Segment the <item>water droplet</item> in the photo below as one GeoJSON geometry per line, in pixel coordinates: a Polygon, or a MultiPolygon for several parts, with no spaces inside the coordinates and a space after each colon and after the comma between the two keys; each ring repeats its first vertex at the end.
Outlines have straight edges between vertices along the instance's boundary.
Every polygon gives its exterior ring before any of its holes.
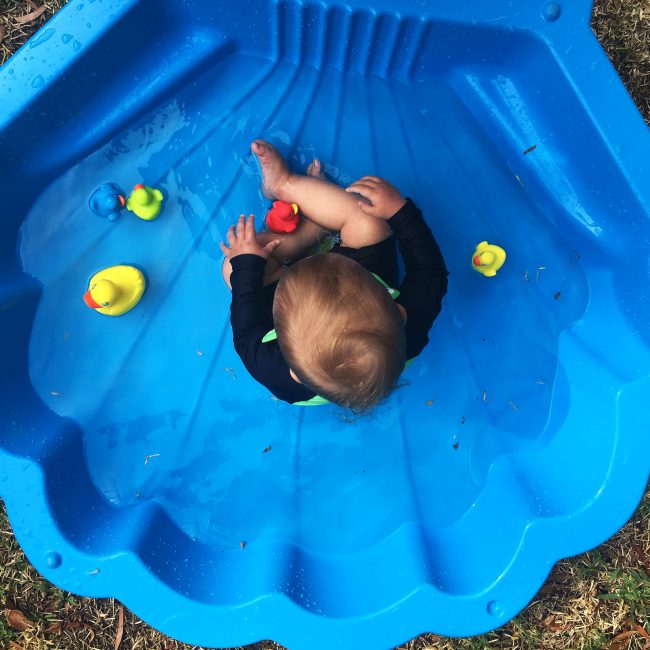
{"type": "Polygon", "coordinates": [[[33,88],[40,88],[44,85],[45,81],[43,77],[39,75],[33,79],[31,84],[33,88]]]}
{"type": "Polygon", "coordinates": [[[37,47],[51,38],[54,34],[56,30],[53,28],[48,28],[39,33],[35,38],[31,39],[29,45],[30,49],[37,47]]]}
{"type": "Polygon", "coordinates": [[[496,616],[502,616],[504,612],[503,613],[503,608],[498,601],[490,601],[487,606],[487,611],[489,615],[496,616]]]}
{"type": "Polygon", "coordinates": [[[69,43],[72,39],[74,37],[70,34],[66,34],[68,33],[64,34],[61,37],[62,42],[65,44],[69,43]]]}
{"type": "Polygon", "coordinates": [[[62,563],[62,558],[60,554],[52,551],[51,552],[47,552],[44,556],[45,563],[49,568],[56,569],[60,567],[62,563]]]}
{"type": "Polygon", "coordinates": [[[545,4],[542,9],[542,17],[548,22],[554,22],[560,17],[561,13],[561,9],[560,5],[556,2],[551,1],[545,4]]]}

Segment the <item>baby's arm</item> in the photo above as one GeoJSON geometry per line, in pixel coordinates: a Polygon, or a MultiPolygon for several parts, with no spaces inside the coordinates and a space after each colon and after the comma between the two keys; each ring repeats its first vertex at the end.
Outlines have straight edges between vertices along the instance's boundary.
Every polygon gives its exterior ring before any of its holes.
{"type": "Polygon", "coordinates": [[[396,301],[406,310],[407,358],[415,357],[428,343],[428,332],[441,309],[442,300],[447,290],[447,269],[440,249],[432,233],[420,211],[410,199],[404,199],[396,189],[385,180],[375,177],[364,177],[350,186],[347,190],[358,193],[368,200],[370,204],[360,204],[360,209],[379,219],[385,219],[397,238],[404,263],[406,274],[400,286],[400,295],[396,301]]]}
{"type": "Polygon", "coordinates": [[[276,341],[262,343],[263,336],[273,327],[272,318],[265,304],[263,282],[266,260],[279,240],[272,240],[263,246],[256,235],[252,216],[247,220],[241,214],[236,228],[230,227],[227,235],[228,245],[220,244],[225,257],[232,262],[232,290],[231,319],[234,347],[250,374],[259,382],[265,386],[278,398],[290,402],[308,400],[314,397],[314,393],[292,379],[290,371],[276,341]]]}

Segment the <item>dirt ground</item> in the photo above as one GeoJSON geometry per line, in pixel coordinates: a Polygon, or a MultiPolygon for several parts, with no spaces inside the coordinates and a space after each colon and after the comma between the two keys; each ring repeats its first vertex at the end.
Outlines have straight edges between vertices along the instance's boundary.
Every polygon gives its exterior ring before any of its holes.
{"type": "MultiPolygon", "coordinates": [[[[558,563],[536,597],[526,610],[507,625],[489,634],[468,639],[450,639],[430,634],[421,636],[402,646],[400,650],[459,650],[464,649],[541,650],[650,650],[650,491],[645,496],[632,520],[614,538],[591,552],[558,563]]],[[[78,649],[117,650],[190,650],[191,646],[179,643],[150,628],[113,599],[80,598],[62,591],[40,578],[25,558],[15,540],[3,507],[0,511],[0,601],[4,610],[0,615],[0,647],[12,650],[78,649]]],[[[593,12],[592,26],[647,123],[650,124],[650,0],[596,0],[593,12]]],[[[37,0],[0,0],[0,65],[5,61],[64,4],[66,0],[53,0],[44,3],[37,0]]],[[[279,646],[270,641],[248,646],[249,650],[277,650],[279,646]]]]}

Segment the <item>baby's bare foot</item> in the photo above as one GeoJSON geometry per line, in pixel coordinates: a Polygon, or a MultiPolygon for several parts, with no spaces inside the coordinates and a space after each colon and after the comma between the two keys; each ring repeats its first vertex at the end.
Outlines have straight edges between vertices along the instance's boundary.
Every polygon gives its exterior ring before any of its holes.
{"type": "Polygon", "coordinates": [[[281,189],[288,179],[290,174],[287,164],[277,149],[269,143],[260,139],[256,139],[251,145],[251,149],[259,161],[262,173],[262,192],[268,199],[273,200],[280,198],[281,189]]]}
{"type": "Polygon", "coordinates": [[[315,159],[308,167],[306,171],[306,175],[313,177],[318,178],[322,180],[326,180],[325,174],[323,172],[321,163],[319,159],[315,159]]]}

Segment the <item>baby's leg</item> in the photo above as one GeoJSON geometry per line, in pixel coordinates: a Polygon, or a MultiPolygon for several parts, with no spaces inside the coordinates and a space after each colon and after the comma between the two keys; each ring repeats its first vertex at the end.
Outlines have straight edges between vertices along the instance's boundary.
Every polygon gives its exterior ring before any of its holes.
{"type": "MultiPolygon", "coordinates": [[[[286,269],[282,263],[293,259],[303,254],[318,242],[322,240],[328,233],[318,225],[306,219],[302,219],[294,232],[287,234],[276,234],[268,232],[263,232],[256,235],[258,242],[263,246],[274,240],[280,239],[281,243],[272,253],[267,261],[263,283],[265,285],[277,282],[286,269]]],[[[230,276],[233,270],[230,261],[227,257],[222,264],[222,275],[227,286],[231,290],[230,276]]],[[[307,171],[307,175],[324,178],[320,170],[320,164],[311,163],[307,171]]]]}
{"type": "Polygon", "coordinates": [[[275,147],[263,140],[257,140],[252,143],[252,150],[259,160],[263,176],[263,187],[266,193],[284,201],[298,204],[302,213],[309,219],[327,230],[340,232],[343,245],[358,248],[380,242],[390,236],[391,230],[386,222],[367,215],[361,210],[355,197],[348,193],[344,189],[321,178],[291,173],[284,160],[275,147]]]}

